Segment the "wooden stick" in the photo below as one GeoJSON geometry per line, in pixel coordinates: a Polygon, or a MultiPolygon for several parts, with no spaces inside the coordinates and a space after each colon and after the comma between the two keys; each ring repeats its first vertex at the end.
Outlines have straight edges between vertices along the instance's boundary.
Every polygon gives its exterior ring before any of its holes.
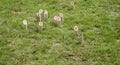
{"type": "Polygon", "coordinates": [[[23,20],[23,28],[27,30],[27,20],[23,20]]]}
{"type": "Polygon", "coordinates": [[[78,26],[74,26],[74,35],[78,35],[78,26]]]}
{"type": "Polygon", "coordinates": [[[41,21],[41,15],[38,11],[36,18],[38,22],[41,21]]]}
{"type": "Polygon", "coordinates": [[[39,11],[39,15],[40,13],[42,16],[43,10],[41,8],[39,11]]]}
{"type": "Polygon", "coordinates": [[[61,17],[57,16],[54,16],[54,24],[58,26],[61,26],[61,17]]]}
{"type": "Polygon", "coordinates": [[[84,41],[83,32],[79,35],[78,39],[79,43],[83,43],[84,41]]]}
{"type": "Polygon", "coordinates": [[[74,9],[75,7],[74,2],[72,0],[70,4],[71,9],[74,9]]]}
{"type": "Polygon", "coordinates": [[[47,19],[48,17],[48,11],[46,9],[44,12],[44,19],[47,19]]]}
{"type": "Polygon", "coordinates": [[[59,13],[59,17],[61,17],[61,21],[63,21],[63,17],[64,17],[63,13],[59,13]]]}
{"type": "Polygon", "coordinates": [[[42,20],[41,19],[43,11],[44,10],[40,9],[39,12],[38,12],[36,17],[38,22],[42,20]]]}
{"type": "Polygon", "coordinates": [[[42,31],[43,29],[43,22],[39,22],[38,27],[38,31],[42,31]]]}

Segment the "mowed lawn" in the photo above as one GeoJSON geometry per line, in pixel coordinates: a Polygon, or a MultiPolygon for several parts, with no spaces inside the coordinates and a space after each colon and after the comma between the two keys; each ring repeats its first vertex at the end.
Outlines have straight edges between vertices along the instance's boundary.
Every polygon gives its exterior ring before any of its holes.
{"type": "Polygon", "coordinates": [[[119,65],[120,63],[120,0],[74,0],[75,5],[75,9],[70,9],[70,2],[73,0],[56,0],[56,3],[55,0],[0,0],[0,65],[119,65]],[[49,18],[45,21],[42,17],[42,21],[44,24],[44,29],[41,33],[37,31],[38,26],[38,22],[36,20],[36,13],[40,10],[38,9],[48,10],[49,14],[49,18]],[[84,43],[78,44],[78,36],[74,36],[73,33],[73,28],[76,24],[79,28],[79,33],[83,32],[84,36],[84,43]],[[54,16],[59,14],[61,11],[64,15],[64,20],[61,26],[62,27],[56,26],[54,24],[54,19],[53,21],[54,16]],[[23,19],[28,21],[28,30],[24,30],[22,26],[23,19]]]}

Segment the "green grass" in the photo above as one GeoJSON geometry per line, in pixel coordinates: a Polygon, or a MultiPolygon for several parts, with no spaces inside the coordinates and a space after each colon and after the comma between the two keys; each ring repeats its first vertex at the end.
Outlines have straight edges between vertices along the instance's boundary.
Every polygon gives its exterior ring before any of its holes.
{"type": "Polygon", "coordinates": [[[88,1],[82,0],[74,0],[75,2],[75,9],[71,10],[69,6],[71,0],[57,0],[57,3],[54,3],[53,0],[1,0],[0,3],[0,65],[119,65],[120,63],[120,0],[86,0],[88,1]],[[44,29],[41,33],[36,31],[37,29],[38,22],[36,22],[36,13],[37,13],[39,9],[48,10],[49,12],[49,17],[47,21],[42,20],[44,23],[44,29]],[[85,42],[82,44],[77,44],[77,36],[73,36],[73,28],[76,24],[79,28],[79,33],[82,32],[84,33],[85,42]],[[53,17],[59,13],[60,12],[64,13],[64,21],[61,27],[58,27],[54,26],[53,21],[53,17]],[[22,22],[25,18],[28,22],[28,29],[27,31],[22,28],[22,22]]]}

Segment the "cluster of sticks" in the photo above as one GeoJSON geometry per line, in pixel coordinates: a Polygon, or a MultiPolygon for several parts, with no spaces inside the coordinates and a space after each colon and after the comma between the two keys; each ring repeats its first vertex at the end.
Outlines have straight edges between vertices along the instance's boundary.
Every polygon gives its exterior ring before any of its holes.
{"type": "MultiPolygon", "coordinates": [[[[42,8],[41,10],[40,8],[39,12],[38,12],[36,17],[38,22],[39,22],[38,25],[38,31],[42,31],[43,29],[43,22],[41,20],[43,12],[42,8]]],[[[48,11],[46,9],[44,12],[44,19],[46,20],[48,17],[48,11]]]]}
{"type": "Polygon", "coordinates": [[[84,41],[83,32],[82,32],[79,34],[78,35],[79,29],[78,31],[78,26],[74,26],[74,35],[77,35],[78,37],[78,41],[79,43],[83,43],[84,41]]]}
{"type": "MultiPolygon", "coordinates": [[[[37,14],[36,18],[39,23],[38,24],[38,31],[42,31],[43,29],[43,22],[41,21],[42,15],[42,14],[44,14],[44,16],[45,21],[48,17],[48,11],[46,10],[45,9],[44,13],[43,12],[43,10],[41,8],[37,14]]],[[[61,24],[62,24],[64,20],[64,16],[63,13],[59,13],[59,15],[58,16],[54,16],[54,24],[57,26],[61,26],[61,24]]],[[[83,43],[84,42],[83,33],[80,33],[80,35],[78,35],[78,26],[74,26],[74,35],[77,35],[78,37],[78,39],[79,43],[83,43]]],[[[27,29],[28,26],[27,25],[27,20],[23,20],[23,25],[24,29],[28,30],[27,29]]],[[[74,9],[75,8],[73,0],[70,4],[71,9],[74,9]]]]}
{"type": "Polygon", "coordinates": [[[61,25],[63,21],[63,13],[59,13],[59,15],[58,16],[54,16],[54,24],[57,26],[61,26],[61,25]]]}

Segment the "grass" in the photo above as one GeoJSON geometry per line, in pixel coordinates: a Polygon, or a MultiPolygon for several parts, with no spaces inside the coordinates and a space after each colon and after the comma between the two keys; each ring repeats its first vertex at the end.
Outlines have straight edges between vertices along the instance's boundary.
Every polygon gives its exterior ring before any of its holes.
{"type": "Polygon", "coordinates": [[[55,0],[57,1],[55,4],[54,0],[1,0],[0,3],[0,65],[119,65],[120,63],[120,11],[120,0],[74,0],[75,2],[75,9],[71,10],[69,6],[71,0],[55,0]],[[46,21],[42,19],[44,23],[44,31],[40,33],[36,31],[37,29],[38,22],[36,22],[36,13],[37,13],[39,9],[49,10],[49,17],[47,21],[46,21]],[[73,28],[76,24],[79,28],[79,33],[82,32],[84,33],[85,42],[82,44],[77,44],[77,37],[73,35],[73,28]],[[61,27],[57,27],[53,25],[53,17],[59,13],[60,12],[64,13],[64,21],[61,27]],[[22,22],[25,18],[28,22],[28,29],[27,31],[22,28],[22,22]]]}

